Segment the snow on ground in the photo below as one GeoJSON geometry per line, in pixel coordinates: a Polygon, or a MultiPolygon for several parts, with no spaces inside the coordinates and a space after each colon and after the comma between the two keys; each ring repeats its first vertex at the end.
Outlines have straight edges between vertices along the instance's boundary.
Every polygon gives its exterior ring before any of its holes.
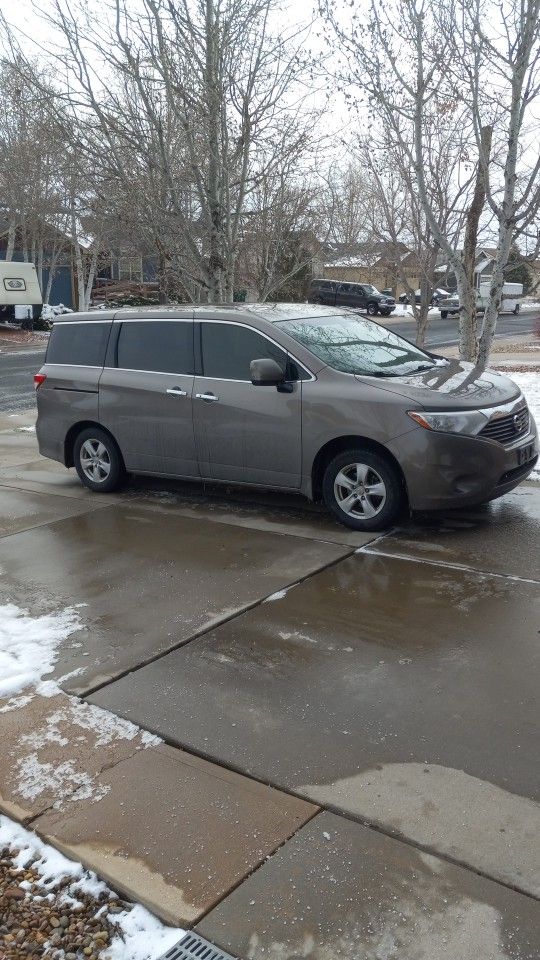
{"type": "MultiPolygon", "coordinates": [[[[397,303],[395,308],[389,317],[402,317],[413,318],[413,311],[411,305],[397,303]]],[[[428,316],[433,318],[440,317],[440,311],[436,308],[431,308],[428,312],[428,316]]],[[[386,320],[391,318],[382,318],[386,320]]]]}
{"type": "MultiPolygon", "coordinates": [[[[72,905],[77,902],[78,895],[85,894],[96,899],[96,915],[108,910],[108,906],[119,898],[92,872],[87,870],[79,863],[68,859],[52,847],[44,843],[34,834],[0,814],[0,850],[4,847],[15,853],[14,864],[17,869],[27,869],[31,867],[39,874],[43,895],[54,898],[56,892],[60,905],[72,905]]],[[[156,960],[178,942],[185,934],[184,929],[167,927],[141,905],[135,904],[118,913],[108,913],[107,921],[118,927],[118,933],[100,954],[100,960],[156,960]]]]}
{"type": "Polygon", "coordinates": [[[9,603],[0,606],[0,697],[11,697],[31,687],[35,687],[40,694],[53,696],[58,690],[57,685],[50,682],[41,683],[43,677],[53,671],[57,658],[59,645],[81,626],[78,612],[75,608],[69,607],[60,612],[34,617],[14,604],[9,603]]]}
{"type": "MultiPolygon", "coordinates": [[[[527,372],[514,372],[509,370],[504,372],[520,387],[527,402],[532,415],[534,418],[538,427],[540,428],[540,372],[535,371],[527,372]]],[[[531,475],[531,479],[540,481],[540,460],[535,469],[531,475]]]]}

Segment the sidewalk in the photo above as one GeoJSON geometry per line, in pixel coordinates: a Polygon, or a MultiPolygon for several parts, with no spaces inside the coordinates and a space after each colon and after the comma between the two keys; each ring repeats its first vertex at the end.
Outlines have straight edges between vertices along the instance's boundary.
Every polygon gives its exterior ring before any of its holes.
{"type": "MultiPolygon", "coordinates": [[[[10,658],[3,660],[0,712],[0,811],[15,820],[177,929],[191,928],[244,960],[357,960],[369,958],[460,960],[533,958],[540,935],[540,875],[535,851],[540,824],[537,758],[536,658],[539,587],[540,484],[527,484],[491,507],[423,520],[385,535],[355,535],[292,498],[239,504],[222,491],[209,501],[180,484],[134,484],[119,495],[99,498],[80,487],[72,472],[37,457],[31,413],[0,418],[0,638],[16,637],[10,658]]],[[[107,960],[98,938],[83,956],[107,960]]]]}

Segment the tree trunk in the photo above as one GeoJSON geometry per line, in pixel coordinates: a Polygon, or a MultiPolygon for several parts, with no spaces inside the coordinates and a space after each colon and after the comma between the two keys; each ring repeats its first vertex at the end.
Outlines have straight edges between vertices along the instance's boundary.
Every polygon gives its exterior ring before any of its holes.
{"type": "Polygon", "coordinates": [[[99,241],[95,237],[93,245],[92,253],[88,269],[88,274],[84,290],[83,306],[82,310],[88,310],[90,303],[97,263],[99,246],[99,241]]]}
{"type": "Polygon", "coordinates": [[[48,275],[46,288],[43,297],[44,304],[49,304],[51,295],[52,287],[56,271],[56,267],[60,251],[60,245],[55,243],[53,247],[48,267],[48,275]]]}
{"type": "Polygon", "coordinates": [[[485,205],[486,193],[485,171],[489,165],[493,130],[492,125],[485,125],[481,131],[481,155],[478,162],[474,193],[467,215],[462,261],[466,282],[460,295],[459,344],[460,358],[469,361],[476,361],[478,345],[477,338],[475,273],[474,272],[476,251],[480,218],[485,205]]]}
{"type": "Polygon", "coordinates": [[[5,260],[8,262],[12,261],[13,256],[15,247],[16,233],[16,223],[14,219],[10,219],[8,231],[8,235],[5,260]]]}
{"type": "Polygon", "coordinates": [[[208,111],[208,157],[207,192],[209,216],[209,269],[208,302],[220,302],[223,297],[223,213],[221,205],[221,190],[219,164],[220,146],[220,94],[218,82],[218,48],[216,32],[219,30],[218,13],[215,8],[214,0],[206,0],[206,52],[205,77],[208,111]]]}
{"type": "Polygon", "coordinates": [[[479,342],[477,364],[479,370],[484,370],[488,362],[502,301],[502,293],[504,282],[504,271],[508,258],[512,241],[512,227],[501,220],[499,232],[499,245],[493,271],[490,289],[490,295],[485,313],[482,334],[479,342]]]}
{"type": "Polygon", "coordinates": [[[39,285],[43,299],[43,243],[41,239],[37,250],[36,267],[39,285]]]}

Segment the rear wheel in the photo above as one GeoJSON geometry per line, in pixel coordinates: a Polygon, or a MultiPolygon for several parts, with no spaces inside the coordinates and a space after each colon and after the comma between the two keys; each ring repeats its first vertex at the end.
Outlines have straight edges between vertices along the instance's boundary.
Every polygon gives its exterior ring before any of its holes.
{"type": "Polygon", "coordinates": [[[361,448],[350,448],[335,456],[326,467],[323,478],[322,490],[325,503],[339,521],[352,529],[369,531],[386,529],[396,521],[402,510],[406,498],[401,477],[391,461],[381,454],[361,448]]]}
{"type": "Polygon", "coordinates": [[[381,309],[380,313],[381,313],[382,316],[386,317],[390,316],[391,311],[387,309],[381,309]]]}
{"type": "Polygon", "coordinates": [[[367,305],[367,311],[368,315],[373,316],[377,314],[378,308],[376,303],[374,302],[369,302],[367,305]]]}
{"type": "Polygon", "coordinates": [[[96,492],[111,492],[119,486],[124,476],[125,471],[120,453],[116,443],[110,435],[99,427],[85,429],[77,436],[74,447],[74,464],[81,482],[90,489],[96,492]]]}
{"type": "Polygon", "coordinates": [[[448,316],[448,312],[445,310],[441,310],[440,313],[442,319],[446,319],[448,316]]]}

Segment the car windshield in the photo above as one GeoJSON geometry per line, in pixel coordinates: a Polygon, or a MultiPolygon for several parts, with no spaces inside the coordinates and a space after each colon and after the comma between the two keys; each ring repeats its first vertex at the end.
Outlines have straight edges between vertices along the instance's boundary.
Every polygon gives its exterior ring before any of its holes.
{"type": "Polygon", "coordinates": [[[390,331],[366,318],[344,315],[337,315],[277,322],[277,326],[304,346],[326,364],[339,371],[351,374],[374,376],[401,376],[432,368],[436,364],[426,353],[390,331]]]}
{"type": "Polygon", "coordinates": [[[372,285],[368,284],[363,284],[363,288],[365,292],[369,295],[381,295],[379,290],[372,285]]]}

